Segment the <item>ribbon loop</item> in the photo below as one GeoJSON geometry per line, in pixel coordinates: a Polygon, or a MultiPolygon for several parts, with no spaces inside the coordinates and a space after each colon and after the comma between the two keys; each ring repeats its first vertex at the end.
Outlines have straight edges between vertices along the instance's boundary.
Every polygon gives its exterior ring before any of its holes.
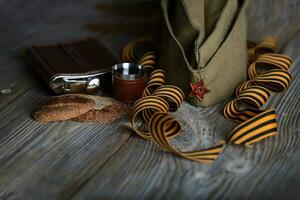
{"type": "Polygon", "coordinates": [[[180,106],[183,102],[184,98],[184,94],[182,91],[182,90],[175,86],[171,85],[163,85],[165,86],[161,86],[154,91],[152,95],[154,96],[158,96],[162,98],[166,99],[169,105],[169,111],[171,112],[175,112],[180,106]]]}
{"type": "Polygon", "coordinates": [[[143,92],[143,97],[148,96],[150,96],[153,92],[153,91],[159,87],[164,85],[165,83],[165,72],[163,70],[159,69],[155,70],[150,74],[150,75],[146,86],[143,92]]]}
{"type": "Polygon", "coordinates": [[[277,129],[276,117],[275,110],[267,110],[256,116],[242,123],[234,129],[228,139],[228,142],[241,145],[241,144],[250,145],[263,139],[278,134],[277,129]]]}
{"type": "MultiPolygon", "coordinates": [[[[136,124],[137,118],[139,113],[143,112],[141,111],[152,110],[150,111],[154,113],[157,112],[168,112],[168,103],[163,99],[159,97],[153,96],[147,96],[149,97],[144,97],[135,102],[135,103],[133,106],[131,113],[131,120],[130,118],[131,124],[135,132],[140,136],[145,139],[151,140],[152,138],[150,133],[148,132],[143,131],[139,130],[136,124]]],[[[146,119],[144,116],[144,120],[148,123],[151,116],[147,116],[146,119]]]]}
{"type": "Polygon", "coordinates": [[[241,123],[241,124],[232,131],[229,137],[228,142],[235,144],[241,144],[250,145],[263,139],[277,134],[277,130],[276,115],[274,110],[261,110],[262,106],[266,103],[270,96],[270,92],[280,92],[287,88],[292,78],[292,77],[288,70],[289,70],[292,64],[292,60],[289,56],[274,53],[277,46],[277,41],[271,38],[268,38],[259,44],[250,48],[249,51],[249,57],[253,62],[249,65],[248,74],[250,79],[239,86],[236,90],[236,98],[227,104],[224,109],[224,114],[225,118],[241,123]]]}
{"type": "Polygon", "coordinates": [[[122,55],[122,60],[126,62],[132,62],[134,63],[138,61],[139,60],[135,57],[134,52],[134,48],[136,44],[136,42],[139,40],[134,40],[136,41],[133,41],[129,43],[123,48],[122,55]]]}
{"type": "Polygon", "coordinates": [[[279,69],[287,71],[290,67],[292,65],[292,61],[290,57],[284,55],[276,54],[262,54],[264,55],[260,55],[254,62],[250,64],[248,71],[249,78],[252,79],[256,77],[258,75],[270,70],[275,69],[279,69]]]}
{"type": "Polygon", "coordinates": [[[143,66],[144,69],[150,70],[154,70],[156,65],[156,57],[155,52],[151,51],[149,52],[148,52],[142,57],[141,58],[138,62],[138,64],[143,66]]]}
{"type": "Polygon", "coordinates": [[[165,133],[166,133],[168,128],[170,127],[169,124],[175,124],[178,126],[173,126],[172,133],[177,135],[180,130],[180,126],[179,122],[177,121],[168,114],[166,113],[155,113],[152,117],[149,124],[150,124],[150,131],[153,137],[153,139],[160,147],[166,151],[176,154],[183,157],[187,159],[194,160],[194,161],[210,163],[214,161],[223,150],[224,148],[223,143],[218,144],[217,146],[197,151],[185,152],[183,152],[172,146],[167,137],[165,133]],[[175,129],[175,127],[179,127],[179,129],[175,129]]]}
{"type": "Polygon", "coordinates": [[[276,52],[278,45],[278,43],[276,39],[272,37],[267,37],[258,44],[256,44],[252,42],[248,42],[248,52],[249,60],[252,62],[257,59],[258,56],[264,54],[268,53],[272,53],[276,52]]]}

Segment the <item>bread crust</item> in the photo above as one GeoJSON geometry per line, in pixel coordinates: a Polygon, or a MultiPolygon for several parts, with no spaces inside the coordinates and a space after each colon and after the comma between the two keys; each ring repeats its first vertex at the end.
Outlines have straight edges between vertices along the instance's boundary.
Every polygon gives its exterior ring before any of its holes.
{"type": "Polygon", "coordinates": [[[109,97],[104,97],[92,95],[78,94],[68,94],[66,95],[56,96],[49,99],[43,102],[42,103],[37,111],[34,112],[33,117],[36,120],[40,122],[49,122],[69,120],[69,119],[80,122],[110,123],[124,116],[129,110],[129,106],[109,97]]]}
{"type": "Polygon", "coordinates": [[[95,100],[82,97],[81,97],[74,95],[61,95],[63,96],[59,96],[53,97],[46,101],[42,103],[42,104],[38,110],[33,114],[33,118],[38,121],[42,122],[46,122],[61,121],[70,119],[78,117],[78,116],[83,114],[94,108],[95,104],[95,100]]]}

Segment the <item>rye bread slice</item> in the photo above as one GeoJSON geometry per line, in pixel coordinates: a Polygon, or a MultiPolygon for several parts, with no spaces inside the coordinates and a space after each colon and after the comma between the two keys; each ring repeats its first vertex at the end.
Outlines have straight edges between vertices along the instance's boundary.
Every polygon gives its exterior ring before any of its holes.
{"type": "Polygon", "coordinates": [[[96,103],[94,107],[94,108],[83,114],[73,119],[73,120],[81,122],[85,122],[106,123],[110,123],[124,116],[129,110],[129,106],[109,97],[105,97],[89,95],[78,95],[80,96],[84,96],[85,98],[89,98],[93,99],[96,103]]]}
{"type": "Polygon", "coordinates": [[[81,96],[67,94],[69,95],[64,95],[53,97],[42,103],[40,107],[37,111],[34,112],[33,117],[36,120],[42,122],[46,122],[61,121],[70,119],[75,118],[85,113],[94,108],[95,104],[94,100],[89,98],[85,98],[81,96]]]}

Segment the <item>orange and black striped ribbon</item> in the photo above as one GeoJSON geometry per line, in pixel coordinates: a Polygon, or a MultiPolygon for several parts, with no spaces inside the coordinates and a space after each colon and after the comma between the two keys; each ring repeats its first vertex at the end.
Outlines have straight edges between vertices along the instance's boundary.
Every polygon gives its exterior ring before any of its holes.
{"type": "Polygon", "coordinates": [[[181,132],[181,124],[168,113],[171,112],[175,112],[181,105],[184,99],[184,93],[178,87],[171,85],[164,85],[164,71],[159,69],[153,71],[150,76],[148,84],[144,91],[143,97],[134,103],[131,113],[131,124],[135,132],[144,139],[152,140],[164,150],[178,155],[191,160],[202,162],[211,162],[216,159],[218,155],[223,149],[222,143],[214,147],[197,151],[187,152],[183,152],[179,150],[170,143],[169,140],[177,135],[181,132]],[[141,116],[143,120],[147,125],[147,131],[140,130],[136,123],[138,116],[141,116]]]}
{"type": "Polygon", "coordinates": [[[129,57],[134,54],[134,48],[135,42],[131,42],[125,47],[123,53],[123,60],[129,62],[135,62],[142,65],[144,68],[152,70],[149,76],[147,84],[143,92],[143,97],[134,103],[130,116],[131,116],[131,123],[135,133],[145,139],[151,140],[153,141],[166,151],[170,152],[191,160],[202,162],[211,162],[215,160],[220,152],[223,150],[223,144],[218,144],[217,146],[197,151],[187,152],[183,152],[179,150],[170,143],[169,140],[177,135],[181,132],[181,124],[168,113],[171,112],[175,112],[181,105],[185,97],[181,89],[172,85],[165,85],[165,72],[160,69],[153,70],[156,65],[155,53],[151,51],[145,54],[143,57],[139,58],[129,57]],[[147,126],[147,130],[141,130],[136,122],[139,117],[141,117],[147,126]]]}
{"type": "Polygon", "coordinates": [[[249,58],[254,60],[249,66],[248,72],[249,80],[240,85],[236,90],[236,98],[227,104],[224,109],[224,114],[225,118],[235,121],[240,123],[231,133],[227,141],[234,144],[242,144],[249,145],[271,136],[278,134],[277,129],[276,114],[274,109],[262,109],[263,105],[265,105],[270,96],[271,92],[281,92],[287,88],[292,78],[291,74],[288,71],[292,64],[292,60],[288,56],[274,53],[276,51],[277,41],[272,38],[267,38],[257,45],[249,49],[249,58]]]}
{"type": "Polygon", "coordinates": [[[122,52],[122,60],[125,62],[138,63],[136,64],[142,65],[144,69],[150,70],[154,70],[155,69],[156,61],[156,57],[155,52],[151,50],[151,51],[146,52],[141,58],[137,58],[134,51],[136,44],[142,41],[140,40],[134,40],[136,41],[129,42],[124,48],[122,52]]]}
{"type": "MultiPolygon", "coordinates": [[[[293,61],[287,56],[274,53],[277,46],[277,41],[272,38],[268,38],[257,45],[252,44],[248,51],[251,63],[248,71],[250,79],[239,86],[236,90],[236,98],[228,103],[224,109],[224,114],[225,118],[241,123],[230,133],[226,143],[249,145],[266,138],[277,134],[277,129],[276,114],[274,109],[262,109],[263,105],[266,103],[270,96],[271,92],[281,92],[287,87],[292,77],[288,71],[293,61]]],[[[181,126],[179,122],[169,114],[175,112],[180,106],[184,99],[184,94],[180,88],[172,85],[165,85],[165,75],[164,71],[160,69],[156,69],[150,74],[146,88],[144,90],[142,98],[134,103],[131,113],[131,124],[134,131],[140,136],[145,139],[152,140],[164,150],[194,161],[203,162],[213,162],[224,148],[224,142],[220,142],[218,145],[208,148],[196,151],[186,152],[181,151],[172,145],[168,140],[181,133],[181,126]],[[147,126],[146,130],[142,130],[138,127],[136,122],[140,116],[147,126]]],[[[147,53],[141,58],[136,58],[132,57],[135,43],[133,42],[125,47],[123,53],[123,60],[130,62],[135,62],[140,64],[151,65],[149,69],[153,70],[156,65],[156,61],[155,54],[151,52],[147,53]]]]}

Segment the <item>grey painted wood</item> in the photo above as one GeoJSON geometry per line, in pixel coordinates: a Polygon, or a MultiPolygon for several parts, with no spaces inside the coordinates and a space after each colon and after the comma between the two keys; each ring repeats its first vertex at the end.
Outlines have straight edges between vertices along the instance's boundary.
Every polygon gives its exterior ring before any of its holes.
{"type": "Polygon", "coordinates": [[[71,122],[66,122],[47,124],[38,123],[31,118],[31,114],[38,103],[45,95],[42,88],[32,88],[17,99],[7,105],[1,111],[1,124],[0,159],[1,167],[0,185],[2,197],[25,198],[35,198],[39,199],[52,198],[62,195],[70,195],[84,184],[99,168],[124,142],[130,136],[131,132],[123,126],[128,126],[128,119],[124,119],[113,125],[105,125],[71,122]],[[33,189],[38,186],[37,190],[33,189]]]}
{"type": "MultiPolygon", "coordinates": [[[[32,69],[24,64],[21,55],[22,49],[33,43],[67,41],[89,36],[96,36],[117,55],[124,44],[131,39],[149,30],[141,31],[136,27],[145,27],[142,22],[154,23],[156,15],[142,16],[149,9],[154,9],[156,5],[149,1],[121,1],[99,1],[95,0],[83,1],[76,0],[54,1],[49,0],[37,1],[14,1],[2,0],[0,4],[0,18],[5,19],[0,28],[0,173],[0,199],[65,199],[69,198],[80,199],[175,199],[260,199],[265,198],[280,199],[288,197],[295,198],[299,197],[300,176],[299,169],[300,125],[299,121],[300,105],[300,43],[298,17],[300,7],[297,0],[277,1],[273,4],[268,1],[256,0],[250,4],[249,19],[252,23],[249,30],[249,38],[256,40],[270,33],[278,34],[281,42],[281,51],[293,57],[295,61],[292,71],[294,79],[287,91],[278,94],[274,94],[266,106],[276,108],[279,116],[279,136],[265,140],[249,148],[228,145],[217,160],[211,165],[195,163],[164,152],[151,142],[138,137],[130,130],[127,116],[113,124],[102,125],[98,124],[71,122],[71,121],[47,124],[38,123],[31,119],[31,114],[39,102],[51,94],[40,81],[32,69]],[[123,9],[130,5],[129,12],[123,9]],[[129,26],[118,27],[123,23],[129,26]],[[270,6],[265,11],[263,6],[270,6]],[[279,17],[285,13],[285,17],[279,17]]],[[[175,115],[184,122],[185,132],[180,138],[172,140],[175,145],[185,150],[209,146],[213,143],[223,139],[237,125],[224,119],[222,115],[223,104],[207,108],[196,108],[185,103],[175,115]]]]}
{"type": "Polygon", "coordinates": [[[282,47],[299,34],[300,27],[299,26],[300,13],[299,11],[300,5],[300,1],[298,0],[251,0],[249,6],[248,13],[250,23],[248,29],[248,37],[252,40],[257,41],[268,35],[278,38],[280,42],[280,46],[282,47]]]}
{"type": "MultiPolygon", "coordinates": [[[[108,196],[133,198],[137,196],[152,198],[186,198],[191,199],[222,198],[227,199],[252,198],[250,199],[285,197],[284,195],[296,198],[299,193],[296,188],[299,184],[299,167],[297,163],[299,159],[298,155],[299,141],[299,110],[300,106],[299,71],[293,68],[295,79],[287,92],[272,97],[272,107],[276,107],[279,115],[280,133],[278,137],[271,138],[255,145],[251,148],[244,148],[233,146],[227,146],[216,162],[210,166],[193,163],[163,152],[150,142],[144,141],[137,142],[133,136],[122,147],[115,156],[110,159],[96,176],[78,193],[78,198],[91,197],[107,198],[108,196]]],[[[223,106],[216,106],[210,109],[196,109],[192,106],[184,105],[179,112],[187,119],[196,118],[190,121],[193,125],[199,138],[205,141],[219,138],[218,134],[225,135],[234,127],[219,116],[223,106]]]]}

